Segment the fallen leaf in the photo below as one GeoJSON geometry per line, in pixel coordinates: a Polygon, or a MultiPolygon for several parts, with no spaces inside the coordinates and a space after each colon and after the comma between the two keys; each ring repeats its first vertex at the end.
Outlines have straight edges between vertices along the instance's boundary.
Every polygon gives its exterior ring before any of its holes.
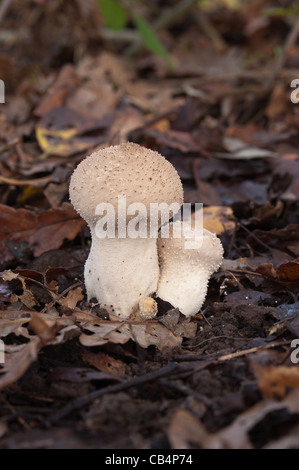
{"type": "Polygon", "coordinates": [[[265,115],[270,119],[277,119],[285,116],[290,109],[292,105],[288,99],[286,99],[286,93],[284,85],[279,84],[274,87],[267,106],[265,110],[265,115]]]}
{"type": "Polygon", "coordinates": [[[208,446],[208,442],[210,435],[205,429],[202,423],[192,415],[189,411],[182,409],[178,409],[173,415],[169,426],[167,430],[167,436],[170,443],[171,449],[186,449],[199,448],[208,446]]]}
{"type": "Polygon", "coordinates": [[[103,137],[99,136],[84,136],[85,132],[98,131],[103,129],[103,120],[88,119],[81,116],[74,111],[64,107],[59,107],[51,110],[43,116],[36,126],[36,137],[40,146],[44,152],[43,158],[49,155],[56,155],[66,157],[76,153],[85,151],[90,148],[103,142],[103,137]]]}
{"type": "Polygon", "coordinates": [[[166,347],[171,348],[181,345],[182,338],[174,335],[169,329],[157,322],[132,323],[117,321],[102,321],[98,319],[97,323],[83,323],[82,325],[85,330],[93,333],[92,335],[83,333],[80,337],[80,341],[82,345],[90,347],[93,346],[99,346],[107,343],[124,344],[131,340],[139,344],[141,347],[146,348],[151,345],[154,345],[161,350],[166,347]]]}
{"type": "Polygon", "coordinates": [[[95,353],[85,348],[81,356],[83,360],[99,370],[113,374],[115,376],[124,376],[126,369],[126,364],[122,361],[111,356],[103,352],[95,353]]]}
{"type": "Polygon", "coordinates": [[[54,341],[56,337],[56,333],[57,329],[55,324],[51,327],[47,325],[47,324],[40,315],[34,312],[32,312],[30,324],[30,326],[35,333],[40,339],[43,345],[44,344],[54,341]]]}
{"type": "Polygon", "coordinates": [[[71,92],[79,86],[80,81],[77,75],[74,67],[70,64],[65,64],[61,69],[58,76],[55,81],[37,107],[34,112],[36,116],[43,116],[50,111],[55,108],[61,107],[71,92]]]}
{"type": "Polygon", "coordinates": [[[299,285],[299,258],[291,261],[286,261],[278,266],[276,270],[272,263],[263,263],[256,268],[256,272],[260,273],[266,277],[278,280],[284,283],[290,287],[295,287],[299,285]]]}
{"type": "Polygon", "coordinates": [[[226,149],[228,153],[220,152],[216,152],[215,155],[219,158],[237,160],[262,158],[271,157],[278,157],[278,153],[265,149],[248,145],[247,143],[240,139],[233,137],[224,137],[223,142],[226,149]]]}
{"type": "Polygon", "coordinates": [[[5,281],[10,281],[18,279],[21,282],[23,290],[23,293],[19,295],[12,293],[10,297],[10,302],[13,303],[20,301],[29,309],[37,305],[38,305],[38,303],[31,291],[27,288],[25,278],[16,273],[15,273],[10,270],[6,271],[2,274],[2,279],[5,281]]]}
{"type": "Polygon", "coordinates": [[[265,367],[255,362],[253,365],[253,370],[258,380],[260,392],[267,398],[274,399],[280,399],[285,396],[287,387],[299,387],[299,370],[298,366],[267,366],[265,367]]]}
{"type": "Polygon", "coordinates": [[[21,247],[32,251],[36,257],[49,250],[60,248],[64,239],[73,240],[80,232],[85,223],[69,203],[65,203],[59,208],[45,210],[40,212],[36,212],[25,209],[17,209],[4,205],[0,205],[0,249],[2,254],[1,259],[2,263],[12,261],[15,257],[13,246],[17,251],[18,245],[24,244],[21,247]],[[7,245],[7,241],[10,242],[9,248],[7,245]]]}
{"type": "Polygon", "coordinates": [[[10,353],[10,348],[7,346],[5,346],[5,362],[2,369],[0,369],[0,391],[7,387],[11,385],[19,379],[25,373],[32,363],[36,360],[38,352],[41,346],[41,340],[36,336],[31,339],[29,343],[25,344],[16,352],[10,353]]]}
{"type": "Polygon", "coordinates": [[[263,276],[275,279],[277,277],[275,269],[272,263],[263,263],[256,268],[256,272],[263,275],[263,276]]]}
{"type": "Polygon", "coordinates": [[[298,286],[299,284],[299,258],[296,259],[292,261],[287,261],[283,263],[277,268],[276,272],[278,279],[282,281],[287,283],[289,285],[298,286]]]}
{"type": "Polygon", "coordinates": [[[187,132],[172,130],[166,130],[162,132],[156,129],[152,128],[145,128],[143,132],[144,136],[154,141],[155,144],[159,146],[165,146],[170,148],[179,150],[184,153],[193,152],[199,153],[202,149],[191,134],[187,132]]]}
{"type": "Polygon", "coordinates": [[[179,309],[171,309],[168,313],[158,320],[165,326],[176,336],[187,338],[191,339],[195,337],[197,330],[197,322],[189,318],[179,321],[180,315],[179,309]]]}
{"type": "MultiPolygon", "coordinates": [[[[29,315],[25,315],[20,318],[17,318],[14,316],[10,318],[4,317],[4,314],[7,314],[7,312],[0,311],[0,338],[4,338],[13,332],[17,336],[21,336],[25,337],[30,338],[28,331],[28,329],[22,326],[30,322],[31,316],[29,315]]],[[[20,312],[19,313],[20,316],[20,312]]]]}
{"type": "Polygon", "coordinates": [[[62,305],[70,309],[74,309],[79,301],[83,300],[84,296],[82,292],[82,287],[77,287],[79,288],[73,289],[69,292],[68,292],[67,296],[60,299],[59,302],[62,305]]]}
{"type": "Polygon", "coordinates": [[[203,212],[203,224],[204,228],[219,236],[225,232],[229,232],[234,230],[236,225],[234,218],[233,210],[229,207],[223,206],[212,206],[208,207],[204,207],[203,212]]]}
{"type": "Polygon", "coordinates": [[[280,229],[265,230],[255,229],[248,237],[248,241],[250,245],[255,246],[257,242],[256,239],[261,241],[268,245],[276,248],[282,251],[294,251],[294,253],[299,252],[299,224],[290,224],[280,229]]]}

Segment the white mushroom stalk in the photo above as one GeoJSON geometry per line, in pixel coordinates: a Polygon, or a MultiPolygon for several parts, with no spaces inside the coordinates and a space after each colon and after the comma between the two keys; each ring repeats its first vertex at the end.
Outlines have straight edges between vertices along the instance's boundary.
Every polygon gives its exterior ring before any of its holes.
{"type": "MultiPolygon", "coordinates": [[[[159,277],[159,266],[157,248],[157,236],[161,221],[172,217],[167,210],[172,203],[177,203],[179,208],[183,201],[183,188],[177,172],[171,164],[157,152],[145,148],[133,143],[127,143],[98,150],[82,161],[75,170],[71,178],[70,187],[70,199],[77,212],[86,220],[91,230],[92,242],[90,253],[86,263],[84,273],[88,299],[96,298],[100,305],[110,313],[125,319],[139,310],[146,316],[148,311],[141,299],[149,297],[156,291],[159,277]],[[156,218],[152,218],[151,204],[164,205],[156,218]]],[[[151,311],[156,313],[155,307],[151,307],[151,311]]]]}
{"type": "Polygon", "coordinates": [[[193,231],[190,225],[185,222],[177,221],[170,225],[171,238],[159,238],[158,243],[158,248],[161,272],[157,292],[158,297],[170,303],[187,317],[195,315],[201,308],[205,300],[208,288],[209,280],[213,272],[217,271],[221,264],[223,257],[223,247],[216,235],[204,229],[197,232],[193,231]],[[181,237],[175,238],[172,233],[179,233],[183,233],[181,237]]]}
{"type": "Polygon", "coordinates": [[[99,239],[92,229],[92,243],[90,252],[85,265],[84,274],[87,295],[88,299],[96,298],[100,303],[102,308],[104,308],[110,313],[126,318],[137,311],[140,300],[153,294],[157,288],[157,283],[159,276],[159,269],[157,251],[157,239],[132,239],[128,238],[122,239],[99,239]]]}

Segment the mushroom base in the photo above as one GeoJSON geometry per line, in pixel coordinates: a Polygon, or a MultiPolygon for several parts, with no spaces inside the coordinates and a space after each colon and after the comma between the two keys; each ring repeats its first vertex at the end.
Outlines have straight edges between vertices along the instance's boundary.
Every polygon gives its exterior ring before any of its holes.
{"type": "Polygon", "coordinates": [[[163,300],[169,302],[174,308],[178,308],[183,315],[188,316],[193,316],[200,310],[206,298],[210,273],[205,271],[204,269],[200,270],[197,265],[192,273],[191,265],[185,266],[183,264],[170,268],[164,267],[163,275],[160,280],[157,292],[157,296],[163,300]],[[172,282],[168,282],[170,278],[172,282]]]}
{"type": "Polygon", "coordinates": [[[100,239],[93,233],[91,250],[85,265],[84,274],[88,300],[92,298],[96,298],[100,305],[110,313],[118,316],[122,318],[127,318],[137,310],[139,302],[143,297],[148,297],[156,291],[159,277],[159,267],[157,249],[157,240],[153,238],[141,239],[132,239],[128,238],[122,239],[116,238],[112,239],[100,239]]]}

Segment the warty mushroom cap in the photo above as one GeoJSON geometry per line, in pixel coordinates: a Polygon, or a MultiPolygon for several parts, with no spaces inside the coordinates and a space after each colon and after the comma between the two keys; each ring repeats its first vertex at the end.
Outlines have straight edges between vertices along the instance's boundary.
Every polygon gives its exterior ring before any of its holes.
{"type": "Polygon", "coordinates": [[[157,296],[173,305],[173,307],[178,308],[186,316],[191,316],[196,314],[204,303],[207,292],[209,279],[213,272],[217,271],[221,264],[223,257],[223,247],[216,235],[205,229],[196,233],[186,222],[177,221],[170,224],[170,238],[158,238],[158,251],[160,263],[160,278],[158,283],[157,296]],[[174,239],[173,234],[180,227],[183,236],[174,239]]]}
{"type": "MultiPolygon", "coordinates": [[[[183,187],[179,176],[172,164],[157,152],[146,148],[134,143],[125,143],[119,145],[101,149],[93,153],[79,163],[72,176],[70,186],[70,197],[73,205],[77,211],[87,222],[90,226],[95,225],[97,219],[95,212],[97,205],[101,203],[110,203],[117,209],[118,196],[125,195],[127,207],[135,202],[142,203],[146,208],[149,215],[150,203],[165,203],[169,205],[175,202],[181,206],[183,202],[183,187]]],[[[127,216],[127,222],[131,218],[127,216]]]]}

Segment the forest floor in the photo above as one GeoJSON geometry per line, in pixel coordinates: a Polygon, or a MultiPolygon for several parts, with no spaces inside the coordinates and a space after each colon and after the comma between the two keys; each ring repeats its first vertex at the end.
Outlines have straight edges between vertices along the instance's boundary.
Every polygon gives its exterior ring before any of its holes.
{"type": "MultiPolygon", "coordinates": [[[[0,448],[194,449],[199,448],[298,448],[299,438],[299,204],[299,109],[291,82],[299,77],[299,53],[294,16],[273,13],[267,6],[276,2],[251,2],[238,11],[219,6],[207,13],[193,7],[158,33],[171,58],[172,68],[160,57],[147,51],[137,42],[135,55],[128,55],[129,44],[123,31],[109,31],[104,26],[95,1],[13,1],[0,24],[0,77],[5,83],[5,104],[0,104],[0,332],[6,360],[0,366],[0,448]],[[204,204],[204,226],[219,236],[226,251],[221,269],[211,277],[207,298],[201,312],[189,319],[161,301],[156,319],[145,321],[118,321],[94,303],[87,303],[82,269],[90,247],[90,230],[69,203],[68,187],[71,174],[82,158],[93,150],[129,140],[161,152],[176,168],[184,184],[185,202],[204,204]],[[210,27],[203,32],[203,22],[210,27]]],[[[172,2],[151,2],[165,12],[172,2]]]]}

